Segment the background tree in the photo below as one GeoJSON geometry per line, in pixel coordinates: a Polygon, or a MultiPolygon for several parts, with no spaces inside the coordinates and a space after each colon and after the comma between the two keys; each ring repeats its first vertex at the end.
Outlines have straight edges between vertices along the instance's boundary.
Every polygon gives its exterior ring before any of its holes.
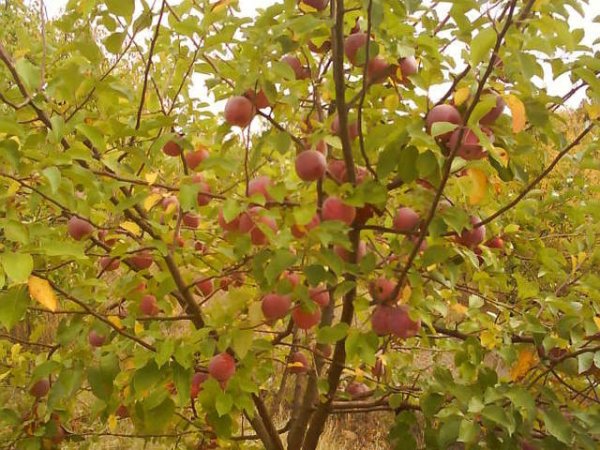
{"type": "Polygon", "coordinates": [[[597,168],[600,64],[593,48],[582,45],[583,29],[569,30],[568,16],[587,7],[585,0],[455,1],[443,17],[437,4],[377,0],[285,1],[265,9],[252,20],[237,15],[237,1],[70,1],[63,16],[48,22],[39,3],[3,2],[0,32],[1,284],[0,307],[2,373],[0,438],[5,448],[82,448],[108,436],[154,440],[162,446],[202,448],[316,449],[330,415],[388,413],[393,448],[598,448],[599,309],[597,168]],[[557,99],[535,82],[545,71],[570,77],[574,90],[557,99]],[[560,113],[563,102],[585,88],[588,102],[574,115],[560,113]],[[438,99],[429,93],[450,80],[451,87],[438,99]]]}

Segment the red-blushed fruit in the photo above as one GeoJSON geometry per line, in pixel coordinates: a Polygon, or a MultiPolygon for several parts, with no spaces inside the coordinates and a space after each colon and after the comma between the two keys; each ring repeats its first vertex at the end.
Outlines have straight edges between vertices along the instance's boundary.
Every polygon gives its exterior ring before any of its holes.
{"type": "Polygon", "coordinates": [[[385,371],[384,364],[383,366],[383,361],[381,358],[377,358],[375,363],[373,367],[372,368],[371,372],[374,377],[378,378],[382,377],[385,371]]]}
{"type": "Polygon", "coordinates": [[[174,242],[177,246],[181,248],[185,247],[185,239],[180,235],[174,237],[174,242]]]}
{"type": "Polygon", "coordinates": [[[156,297],[152,295],[145,295],[141,298],[139,306],[140,310],[144,315],[149,316],[156,316],[159,312],[159,310],[156,297]]]}
{"type": "Polygon", "coordinates": [[[214,289],[213,282],[214,281],[210,278],[206,278],[206,279],[201,280],[196,283],[196,287],[202,294],[204,297],[211,295],[214,289]]]}
{"type": "Polygon", "coordinates": [[[392,307],[384,305],[379,305],[374,308],[371,318],[371,327],[374,332],[379,336],[385,336],[391,333],[390,323],[389,319],[392,313],[392,307]]]}
{"type": "Polygon", "coordinates": [[[330,358],[333,353],[333,347],[329,344],[317,344],[319,345],[315,345],[314,350],[315,354],[319,355],[325,358],[330,358]]]}
{"type": "Polygon", "coordinates": [[[145,250],[138,252],[133,255],[126,260],[132,267],[138,270],[144,270],[149,268],[153,264],[153,259],[152,254],[148,251],[145,250]]]}
{"type": "Polygon", "coordinates": [[[367,65],[367,76],[369,83],[375,84],[384,82],[389,75],[391,70],[390,66],[385,59],[377,55],[376,57],[370,60],[367,65]]]}
{"type": "Polygon", "coordinates": [[[185,227],[196,229],[200,224],[200,216],[196,214],[190,212],[183,214],[182,221],[185,227]]]}
{"type": "Polygon", "coordinates": [[[341,221],[350,226],[356,217],[356,208],[352,206],[345,204],[342,200],[337,197],[329,197],[323,202],[322,209],[322,216],[323,220],[336,220],[341,221]]]}
{"type": "Polygon", "coordinates": [[[416,336],[420,330],[421,324],[420,320],[415,321],[410,318],[408,308],[404,305],[400,305],[400,306],[392,308],[388,317],[388,321],[390,332],[398,338],[405,339],[416,336]]]}
{"type": "Polygon", "coordinates": [[[353,399],[359,398],[363,398],[369,395],[370,391],[368,387],[363,383],[353,381],[347,386],[346,391],[353,399]]]}
{"type": "MultiPolygon", "coordinates": [[[[433,107],[428,113],[426,117],[426,128],[429,134],[431,133],[433,124],[443,122],[458,125],[462,125],[462,118],[459,111],[454,106],[446,104],[442,104],[433,107]]],[[[449,131],[437,136],[440,140],[445,141],[449,140],[452,135],[453,131],[449,131]]]]}
{"type": "Polygon", "coordinates": [[[403,232],[409,232],[415,230],[421,221],[420,217],[412,208],[408,207],[400,207],[397,211],[393,219],[393,226],[395,230],[403,232]]]}
{"type": "Polygon", "coordinates": [[[396,283],[384,277],[380,277],[375,280],[369,283],[369,292],[373,300],[378,303],[393,302],[397,300],[399,296],[399,293],[394,296],[392,295],[396,287],[396,283]]]}
{"type": "Polygon", "coordinates": [[[181,146],[176,142],[172,140],[170,140],[164,145],[162,149],[164,154],[168,156],[175,157],[180,156],[183,150],[181,146]]]}
{"type": "MultiPolygon", "coordinates": [[[[334,252],[343,260],[347,262],[351,262],[351,252],[342,246],[338,245],[334,245],[334,252]]],[[[366,255],[367,251],[367,247],[365,241],[360,241],[358,246],[357,253],[357,262],[360,262],[366,255]]]]}
{"type": "Polygon", "coordinates": [[[488,247],[489,248],[496,249],[500,249],[504,248],[504,241],[501,237],[497,236],[495,236],[487,241],[484,245],[488,247]]]}
{"type": "MultiPolygon", "coordinates": [[[[358,121],[353,121],[349,120],[347,125],[350,141],[356,139],[359,135],[359,126],[358,121]]],[[[332,122],[331,126],[331,130],[333,134],[339,136],[341,133],[341,129],[339,120],[339,116],[336,114],[332,122]]]]}
{"type": "Polygon", "coordinates": [[[478,265],[481,266],[485,264],[485,260],[483,257],[483,252],[481,248],[479,247],[477,247],[473,249],[473,251],[477,256],[478,265]]]}
{"type": "Polygon", "coordinates": [[[273,197],[269,194],[268,190],[272,185],[271,179],[267,176],[259,176],[249,181],[248,186],[248,198],[258,194],[261,194],[265,199],[268,202],[274,201],[273,197]]]}
{"type": "Polygon", "coordinates": [[[225,218],[222,209],[219,209],[218,216],[218,221],[219,225],[223,230],[228,231],[237,231],[239,228],[239,216],[237,216],[230,221],[228,222],[225,218]]]}
{"type": "Polygon", "coordinates": [[[199,241],[195,241],[194,245],[194,249],[199,252],[201,253],[205,253],[207,251],[207,247],[203,242],[199,241]]]}
{"type": "Polygon", "coordinates": [[[170,197],[166,197],[161,201],[161,205],[163,209],[169,212],[173,212],[179,208],[179,200],[174,196],[168,196],[170,197]]]}
{"type": "Polygon", "coordinates": [[[329,0],[299,0],[298,3],[300,4],[302,3],[311,7],[318,11],[322,11],[326,9],[329,3],[329,0]]]}
{"type": "Polygon", "coordinates": [[[252,89],[248,89],[243,95],[250,100],[254,105],[258,109],[264,109],[270,107],[270,103],[264,91],[261,88],[257,93],[252,89]]]}
{"type": "Polygon", "coordinates": [[[185,159],[187,167],[192,170],[199,166],[201,163],[209,157],[209,153],[207,149],[203,146],[199,146],[195,151],[186,153],[185,155],[185,159]]]}
{"type": "Polygon", "coordinates": [[[298,351],[293,353],[290,358],[289,364],[288,366],[290,373],[298,374],[307,372],[309,368],[309,363],[307,358],[303,353],[298,351]]]}
{"type": "Polygon", "coordinates": [[[215,355],[210,361],[208,365],[208,371],[210,375],[218,381],[223,382],[227,381],[235,374],[236,370],[236,365],[235,360],[230,354],[226,353],[220,353],[222,354],[215,355]]]}
{"type": "Polygon", "coordinates": [[[460,128],[455,130],[454,130],[450,138],[448,145],[449,150],[451,150],[458,146],[456,153],[456,155],[466,160],[476,160],[486,158],[487,153],[483,148],[477,135],[471,129],[465,129],[464,133],[460,128]],[[459,144],[459,138],[462,133],[462,139],[459,144]]]}
{"type": "Polygon", "coordinates": [[[200,174],[195,174],[192,178],[192,182],[199,186],[199,190],[197,196],[197,202],[198,206],[205,206],[209,204],[212,199],[210,185],[204,181],[204,177],[200,174]]]}
{"type": "Polygon", "coordinates": [[[344,44],[344,51],[346,56],[351,63],[355,66],[363,66],[365,62],[365,58],[367,38],[367,34],[358,32],[360,33],[354,33],[346,37],[344,44]],[[362,48],[362,56],[363,57],[359,58],[359,52],[362,48]]]}
{"type": "Polygon", "coordinates": [[[130,417],[129,411],[128,410],[126,406],[122,404],[121,403],[117,409],[116,408],[115,415],[118,417],[122,419],[124,419],[130,417]]]}
{"type": "Polygon", "coordinates": [[[503,98],[499,94],[496,97],[496,105],[485,115],[480,119],[479,123],[483,125],[490,125],[494,123],[500,116],[503,112],[505,108],[506,104],[503,98]]]}
{"type": "Polygon", "coordinates": [[[37,381],[30,388],[29,392],[32,396],[37,398],[41,398],[47,395],[50,389],[50,384],[48,379],[44,378],[37,381]]]}
{"type": "Polygon", "coordinates": [[[271,229],[274,233],[277,232],[277,225],[274,219],[262,214],[263,208],[259,207],[253,207],[240,215],[239,228],[240,233],[250,233],[251,242],[255,245],[266,245],[269,240],[267,235],[261,230],[260,225],[266,226],[266,227],[271,229]]]}
{"type": "Polygon", "coordinates": [[[309,288],[309,295],[312,300],[322,308],[326,307],[330,302],[330,295],[328,291],[326,285],[321,284],[316,287],[309,288]]]}
{"type": "Polygon", "coordinates": [[[417,62],[415,58],[411,56],[407,57],[401,58],[397,67],[395,75],[396,79],[401,83],[406,85],[410,83],[410,79],[408,77],[413,75],[418,72],[418,66],[417,62]]]}
{"type": "Polygon", "coordinates": [[[310,68],[302,65],[301,61],[297,57],[290,55],[285,55],[280,61],[289,65],[292,69],[295,75],[296,80],[304,80],[310,78],[311,74],[310,68]]]}
{"type": "Polygon", "coordinates": [[[328,162],[327,170],[329,174],[337,183],[341,184],[347,181],[346,172],[346,163],[342,160],[337,160],[333,159],[328,162]]]}
{"type": "Polygon", "coordinates": [[[315,150],[305,150],[298,154],[295,161],[295,167],[298,177],[304,181],[315,181],[321,179],[325,174],[327,167],[326,157],[321,153],[315,150]]]}
{"type": "Polygon", "coordinates": [[[116,257],[106,256],[99,258],[99,265],[100,267],[103,272],[108,272],[113,271],[118,269],[120,265],[120,260],[116,257]]]}
{"type": "Polygon", "coordinates": [[[302,225],[295,224],[291,227],[291,231],[294,237],[299,239],[303,237],[311,230],[315,228],[320,225],[320,219],[316,213],[308,224],[302,225]]]}
{"type": "Polygon", "coordinates": [[[190,395],[192,399],[196,399],[202,390],[202,385],[209,377],[208,373],[202,372],[196,372],[192,378],[190,391],[190,395]]]}
{"type": "Polygon", "coordinates": [[[244,128],[250,124],[254,116],[255,112],[254,106],[250,100],[243,96],[236,96],[229,98],[225,106],[224,115],[226,122],[230,125],[235,126],[239,126],[240,128],[244,128]]]}
{"type": "Polygon", "coordinates": [[[67,230],[69,235],[75,240],[79,241],[90,236],[94,231],[94,227],[92,224],[85,220],[75,216],[71,216],[67,224],[67,230]]]}
{"type": "Polygon", "coordinates": [[[297,327],[301,329],[307,330],[315,326],[320,323],[321,317],[321,312],[320,308],[316,307],[311,311],[306,311],[300,306],[296,306],[292,312],[292,318],[297,327]]]}
{"type": "Polygon", "coordinates": [[[91,330],[88,335],[88,340],[89,344],[93,347],[100,347],[104,345],[106,338],[105,336],[100,334],[94,330],[91,330]]]}
{"type": "Polygon", "coordinates": [[[296,288],[300,283],[301,279],[299,274],[295,272],[285,271],[284,271],[281,276],[281,280],[285,280],[288,284],[289,283],[292,288],[296,288]]]}
{"type": "MultiPolygon", "coordinates": [[[[458,240],[461,244],[471,248],[475,247],[482,243],[485,239],[486,233],[486,229],[485,225],[474,228],[468,229],[463,230],[458,240]]],[[[480,222],[480,219],[476,216],[470,216],[470,222],[472,226],[480,222]]]]}
{"type": "Polygon", "coordinates": [[[263,297],[261,303],[261,309],[265,318],[269,321],[273,321],[286,316],[290,309],[292,304],[290,296],[286,295],[282,295],[274,293],[270,293],[263,297]]]}

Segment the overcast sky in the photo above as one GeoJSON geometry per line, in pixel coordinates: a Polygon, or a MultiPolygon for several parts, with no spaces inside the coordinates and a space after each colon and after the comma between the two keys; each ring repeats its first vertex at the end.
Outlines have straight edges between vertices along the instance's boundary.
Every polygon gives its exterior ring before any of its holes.
{"type": "MultiPolygon", "coordinates": [[[[584,44],[589,45],[600,38],[600,24],[592,22],[594,18],[600,15],[600,0],[589,0],[589,5],[584,8],[586,16],[582,17],[576,12],[569,8],[572,13],[570,20],[571,28],[583,28],[585,32],[584,44]]],[[[547,75],[545,80],[538,80],[537,84],[541,87],[547,86],[548,90],[551,95],[563,95],[571,89],[572,85],[567,74],[553,80],[551,76],[551,71],[547,71],[547,75]]],[[[281,2],[281,0],[239,0],[239,5],[243,15],[250,16],[256,14],[256,10],[260,8],[264,8],[273,4],[281,2]]],[[[68,0],[46,0],[45,3],[49,18],[57,17],[63,10],[68,0]]],[[[581,91],[566,104],[573,107],[578,106],[584,97],[585,93],[581,91]]],[[[429,93],[436,98],[436,91],[442,93],[446,91],[447,85],[439,85],[429,93]]],[[[440,6],[443,10],[442,15],[450,7],[451,1],[440,1],[440,6]]],[[[448,49],[459,55],[460,53],[460,48],[453,49],[448,49]]],[[[595,44],[596,51],[600,51],[600,44],[595,44]]],[[[173,3],[177,3],[177,0],[173,0],[173,3]]]]}

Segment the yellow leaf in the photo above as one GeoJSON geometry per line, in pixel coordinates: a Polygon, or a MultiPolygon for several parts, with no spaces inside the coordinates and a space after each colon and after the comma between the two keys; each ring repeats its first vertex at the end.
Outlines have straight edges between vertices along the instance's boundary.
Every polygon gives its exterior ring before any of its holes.
{"type": "Polygon", "coordinates": [[[459,89],[455,92],[454,99],[455,106],[459,106],[463,104],[470,96],[470,89],[465,87],[459,89]]]}
{"type": "Polygon", "coordinates": [[[495,348],[497,343],[496,341],[496,337],[494,333],[488,330],[486,330],[481,333],[480,337],[481,345],[491,350],[495,348]]]}
{"type": "Polygon", "coordinates": [[[532,11],[539,11],[541,8],[543,6],[548,3],[549,3],[550,0],[535,0],[535,2],[532,9],[534,10],[532,11]]]}
{"type": "Polygon", "coordinates": [[[387,96],[386,96],[384,100],[384,107],[387,109],[391,110],[395,110],[398,108],[399,104],[399,100],[397,95],[395,94],[391,94],[387,96]]]}
{"type": "Polygon", "coordinates": [[[140,322],[136,321],[135,320],[134,327],[134,333],[137,335],[139,335],[144,331],[144,327],[143,326],[140,322]]]}
{"type": "Polygon", "coordinates": [[[299,8],[302,12],[307,13],[317,12],[319,11],[315,8],[301,1],[299,4],[299,8]]]}
{"type": "Polygon", "coordinates": [[[145,180],[151,185],[155,183],[158,177],[158,173],[156,172],[152,172],[154,173],[149,173],[145,174],[145,180]]]}
{"type": "Polygon", "coordinates": [[[117,426],[117,419],[115,415],[113,414],[111,414],[108,419],[108,426],[110,431],[113,432],[116,430],[117,426]]]}
{"type": "Polygon", "coordinates": [[[355,371],[355,379],[357,382],[361,382],[364,381],[365,376],[365,372],[361,369],[360,368],[356,368],[355,371]]]}
{"type": "Polygon", "coordinates": [[[594,319],[594,321],[598,329],[600,330],[600,316],[595,316],[594,319]]]}
{"type": "Polygon", "coordinates": [[[600,104],[590,104],[586,102],[585,104],[584,102],[584,108],[585,108],[590,119],[593,120],[600,118],[600,104]]]}
{"type": "Polygon", "coordinates": [[[509,160],[509,156],[507,151],[503,148],[499,147],[493,147],[492,153],[496,160],[497,160],[501,163],[504,168],[508,167],[509,160]]]}
{"type": "Polygon", "coordinates": [[[211,10],[213,12],[218,12],[226,9],[227,7],[231,2],[231,0],[220,0],[213,4],[211,10]]]}
{"type": "Polygon", "coordinates": [[[469,177],[472,182],[472,187],[471,191],[469,195],[469,203],[472,205],[476,205],[480,203],[486,195],[488,182],[487,176],[482,170],[475,168],[471,168],[466,170],[469,177]]]}
{"type": "Polygon", "coordinates": [[[120,227],[127,231],[128,231],[134,235],[138,236],[141,235],[141,230],[139,226],[135,223],[130,221],[127,221],[120,224],[120,227]]]}
{"type": "Polygon", "coordinates": [[[119,317],[114,315],[111,315],[107,317],[107,320],[115,326],[116,328],[120,329],[124,328],[123,327],[122,323],[119,317]]]}
{"type": "Polygon", "coordinates": [[[535,352],[532,349],[526,348],[520,351],[517,362],[512,366],[510,373],[511,379],[514,381],[520,379],[527,374],[529,370],[537,364],[537,357],[535,352]]]}
{"type": "Polygon", "coordinates": [[[410,285],[408,284],[406,284],[402,290],[401,295],[401,299],[403,303],[407,303],[410,298],[412,294],[412,289],[410,285]]]}
{"type": "Polygon", "coordinates": [[[57,296],[48,281],[31,275],[28,280],[28,287],[30,296],[35,300],[48,309],[53,312],[57,310],[58,302],[57,296]]]}
{"type": "Polygon", "coordinates": [[[510,94],[505,97],[506,102],[508,106],[511,111],[512,117],[513,132],[518,133],[522,131],[525,127],[527,118],[526,119],[526,114],[525,107],[521,100],[513,94],[510,94]]]}
{"type": "Polygon", "coordinates": [[[162,199],[161,195],[157,193],[152,193],[154,194],[151,194],[144,200],[143,205],[144,209],[148,211],[152,208],[162,199]]]}
{"type": "Polygon", "coordinates": [[[461,316],[464,316],[468,310],[469,309],[465,306],[459,303],[456,303],[451,305],[451,310],[461,316]]]}

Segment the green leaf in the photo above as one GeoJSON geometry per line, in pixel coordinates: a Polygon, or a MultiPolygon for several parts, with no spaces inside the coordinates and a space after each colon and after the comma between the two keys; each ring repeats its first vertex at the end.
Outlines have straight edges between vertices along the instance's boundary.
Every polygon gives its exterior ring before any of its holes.
{"type": "Polygon", "coordinates": [[[149,391],[153,387],[161,380],[161,372],[157,366],[152,360],[145,366],[137,371],[136,371],[133,377],[132,384],[134,389],[137,394],[142,394],[149,391]]]}
{"type": "Polygon", "coordinates": [[[106,4],[110,12],[116,15],[124,17],[129,20],[130,20],[134,12],[135,6],[135,0],[106,0],[106,4]]]}
{"type": "Polygon", "coordinates": [[[15,64],[16,71],[24,83],[30,95],[33,95],[34,91],[40,87],[41,81],[41,73],[40,69],[32,64],[28,59],[23,58],[18,60],[15,64]]]}
{"type": "Polygon", "coordinates": [[[480,31],[471,42],[470,55],[471,64],[474,68],[485,59],[491,55],[490,53],[496,42],[497,37],[496,32],[492,27],[489,27],[480,31]]]}
{"type": "Polygon", "coordinates": [[[127,34],[123,32],[119,32],[117,33],[112,33],[104,40],[104,44],[106,48],[109,52],[113,54],[117,54],[121,52],[122,45],[127,34]]]}
{"type": "Polygon", "coordinates": [[[188,403],[190,398],[192,370],[188,368],[187,369],[176,363],[172,364],[173,377],[173,381],[177,391],[178,401],[179,405],[184,405],[188,403]]]}
{"type": "Polygon", "coordinates": [[[270,261],[267,266],[265,270],[265,276],[270,285],[280,276],[283,271],[295,263],[296,259],[296,255],[285,249],[281,249],[276,251],[272,256],[270,261]]]}
{"type": "Polygon", "coordinates": [[[0,259],[5,272],[12,281],[16,284],[26,283],[33,270],[33,259],[31,255],[27,254],[11,252],[6,252],[0,256],[0,259]]]}
{"type": "Polygon", "coordinates": [[[155,359],[155,361],[159,369],[170,359],[174,352],[176,343],[175,340],[166,338],[157,344],[157,353],[155,359]]]}
{"type": "Polygon", "coordinates": [[[558,409],[550,406],[545,410],[541,410],[541,415],[544,421],[546,428],[550,434],[560,441],[568,445],[572,443],[573,433],[572,427],[558,409]]]}
{"type": "Polygon", "coordinates": [[[99,364],[88,368],[87,375],[88,382],[92,390],[92,393],[99,399],[106,401],[111,397],[113,390],[114,377],[119,373],[119,361],[116,355],[107,355],[101,359],[99,364]]]}
{"type": "Polygon", "coordinates": [[[0,293],[0,323],[9,330],[13,328],[24,316],[27,310],[29,303],[29,296],[25,287],[17,287],[0,293]]]}
{"type": "Polygon", "coordinates": [[[53,166],[54,167],[49,167],[45,168],[42,172],[48,181],[50,185],[52,194],[56,194],[60,185],[61,179],[61,172],[57,167],[53,166]]]}
{"type": "Polygon", "coordinates": [[[237,356],[241,359],[245,358],[245,357],[252,346],[253,340],[253,330],[246,330],[236,329],[232,331],[232,347],[237,356]]]}
{"type": "Polygon", "coordinates": [[[6,239],[14,242],[18,242],[22,244],[26,244],[29,243],[29,235],[28,230],[22,223],[15,221],[10,220],[4,223],[4,232],[6,239]]]}
{"type": "Polygon", "coordinates": [[[94,148],[101,152],[106,151],[106,145],[103,134],[99,129],[90,125],[84,124],[77,124],[76,129],[86,137],[90,141],[94,148]]]}
{"type": "Polygon", "coordinates": [[[173,400],[167,397],[158,405],[150,409],[144,408],[143,417],[143,426],[145,431],[149,433],[160,433],[168,427],[174,415],[175,407],[173,400]]]}
{"type": "Polygon", "coordinates": [[[317,342],[324,344],[333,344],[342,339],[346,337],[349,328],[348,324],[344,323],[339,323],[334,326],[324,326],[320,328],[317,332],[317,342]]]}
{"type": "Polygon", "coordinates": [[[215,402],[215,407],[217,412],[219,416],[223,416],[227,414],[232,410],[233,404],[233,397],[229,394],[223,391],[222,391],[217,394],[215,402]]]}

